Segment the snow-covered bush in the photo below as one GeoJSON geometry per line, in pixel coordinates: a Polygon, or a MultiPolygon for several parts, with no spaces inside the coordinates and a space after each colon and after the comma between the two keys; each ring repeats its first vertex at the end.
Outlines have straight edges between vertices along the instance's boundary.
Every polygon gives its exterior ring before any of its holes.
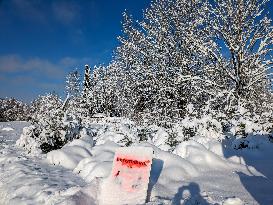
{"type": "Polygon", "coordinates": [[[32,122],[32,126],[25,129],[29,131],[24,133],[23,133],[17,144],[22,146],[28,150],[32,152],[32,148],[28,144],[29,141],[35,141],[35,147],[39,146],[43,152],[48,152],[52,150],[58,149],[64,146],[68,142],[80,136],[80,132],[83,128],[80,120],[71,112],[65,111],[65,107],[61,99],[55,94],[49,94],[40,97],[32,103],[33,111],[32,122]]]}
{"type": "Polygon", "coordinates": [[[273,124],[273,118],[272,111],[262,113],[258,114],[254,112],[252,112],[248,110],[243,107],[238,107],[237,111],[229,121],[229,123],[227,127],[229,127],[229,133],[236,137],[233,143],[233,148],[235,149],[250,148],[258,148],[259,146],[259,137],[263,140],[269,141],[272,136],[273,124]]]}
{"type": "MultiPolygon", "coordinates": [[[[255,112],[251,112],[243,107],[238,107],[237,112],[230,116],[225,115],[219,111],[213,110],[208,107],[200,111],[195,110],[193,106],[189,105],[187,108],[187,113],[185,117],[174,122],[171,125],[164,129],[167,134],[160,137],[161,145],[169,146],[169,150],[173,150],[179,142],[187,141],[191,139],[199,140],[200,137],[206,139],[216,140],[220,142],[228,138],[232,140],[235,139],[233,148],[237,149],[246,147],[250,148],[260,147],[254,143],[249,143],[249,141],[254,142],[251,139],[259,137],[268,139],[272,138],[272,131],[273,125],[272,116],[272,112],[265,112],[261,114],[256,114],[255,112]],[[166,137],[168,133],[167,140],[164,140],[166,137]]],[[[163,128],[158,127],[152,131],[148,125],[147,127],[143,127],[140,133],[141,138],[157,146],[160,146],[155,143],[154,137],[155,133],[159,132],[163,128]],[[146,135],[142,132],[145,131],[146,135]]]]}
{"type": "Polygon", "coordinates": [[[201,110],[196,110],[192,104],[189,104],[186,109],[186,114],[184,118],[178,120],[171,125],[167,130],[169,136],[167,144],[173,148],[181,142],[190,140],[190,139],[202,137],[206,138],[213,139],[220,141],[224,138],[225,127],[226,121],[225,115],[221,113],[216,113],[208,108],[201,110]]]}
{"type": "Polygon", "coordinates": [[[128,146],[132,144],[134,142],[138,141],[138,131],[136,126],[134,122],[121,118],[118,121],[118,118],[113,118],[107,117],[109,118],[101,118],[103,119],[99,122],[101,126],[98,130],[96,135],[95,140],[96,145],[104,144],[106,141],[110,140],[122,146],[128,146]]]}
{"type": "Polygon", "coordinates": [[[24,126],[23,131],[20,137],[16,142],[16,145],[22,147],[30,153],[34,154],[38,154],[42,153],[41,146],[40,148],[41,144],[37,141],[37,137],[39,136],[39,131],[38,133],[37,127],[33,126],[25,127],[24,126]]]}
{"type": "MultiPolygon", "coordinates": [[[[60,98],[55,94],[49,94],[40,97],[35,101],[33,102],[33,106],[35,110],[32,120],[34,126],[36,126],[39,131],[39,135],[36,139],[40,145],[42,150],[46,152],[50,151],[52,149],[56,149],[62,147],[64,143],[64,134],[65,136],[64,129],[61,127],[64,126],[63,122],[64,112],[62,108],[62,102],[60,98]]],[[[69,127],[69,124],[65,125],[69,127]]]]}
{"type": "Polygon", "coordinates": [[[242,107],[238,107],[237,112],[235,113],[230,121],[233,127],[232,128],[232,134],[237,135],[241,135],[246,137],[248,134],[255,133],[261,133],[268,134],[272,131],[273,125],[273,112],[266,112],[259,114],[254,113],[256,112],[251,112],[248,110],[242,107]]]}

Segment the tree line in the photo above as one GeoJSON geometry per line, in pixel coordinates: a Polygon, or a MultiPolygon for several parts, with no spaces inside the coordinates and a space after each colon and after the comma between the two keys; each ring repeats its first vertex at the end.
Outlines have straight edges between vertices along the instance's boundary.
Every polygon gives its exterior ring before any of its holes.
{"type": "Polygon", "coordinates": [[[265,10],[269,1],[249,0],[227,0],[213,1],[199,0],[195,1],[175,0],[157,0],[152,2],[149,8],[145,10],[141,21],[136,21],[127,13],[123,13],[123,34],[118,37],[120,44],[115,50],[112,62],[107,66],[94,67],[91,73],[90,68],[86,68],[84,84],[84,99],[88,105],[90,115],[100,112],[110,116],[121,116],[130,118],[140,122],[146,119],[154,123],[163,124],[167,121],[175,121],[184,118],[187,114],[187,107],[192,105],[198,115],[211,110],[217,113],[222,113],[228,117],[234,116],[240,106],[259,115],[260,113],[272,111],[272,49],[273,37],[272,22],[265,10]]]}

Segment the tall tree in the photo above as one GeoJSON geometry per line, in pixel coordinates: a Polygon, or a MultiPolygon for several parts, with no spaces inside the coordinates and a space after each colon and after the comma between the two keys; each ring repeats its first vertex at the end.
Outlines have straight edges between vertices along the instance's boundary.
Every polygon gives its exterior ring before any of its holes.
{"type": "Polygon", "coordinates": [[[83,97],[86,98],[88,97],[91,87],[91,74],[90,67],[87,65],[85,65],[84,81],[83,84],[83,97]]]}
{"type": "Polygon", "coordinates": [[[204,88],[204,84],[212,87],[212,81],[207,81],[202,78],[202,73],[212,67],[213,67],[215,44],[210,40],[210,36],[206,35],[204,28],[204,19],[202,14],[204,3],[200,1],[172,0],[157,0],[152,3],[149,9],[144,12],[144,19],[140,22],[134,24],[132,18],[125,13],[123,27],[124,34],[120,38],[121,45],[117,49],[116,56],[116,60],[122,68],[123,76],[124,94],[131,105],[127,106],[132,108],[131,115],[142,113],[144,115],[148,115],[161,121],[165,121],[169,118],[183,117],[188,104],[194,104],[196,107],[201,106],[207,94],[208,90],[204,88]]]}
{"type": "Polygon", "coordinates": [[[82,118],[86,119],[90,117],[91,117],[94,112],[94,105],[92,102],[92,95],[91,97],[92,91],[92,86],[91,71],[89,65],[86,64],[85,67],[84,74],[84,78],[82,92],[82,96],[79,105],[80,113],[82,114],[82,118]]]}
{"type": "Polygon", "coordinates": [[[69,95],[71,97],[78,97],[80,96],[81,84],[80,79],[80,75],[78,71],[76,70],[71,72],[67,75],[66,80],[66,89],[67,95],[69,95]]]}
{"type": "Polygon", "coordinates": [[[271,97],[270,90],[272,91],[270,79],[272,79],[273,51],[272,47],[273,41],[273,32],[272,21],[266,14],[264,10],[269,0],[219,0],[208,3],[206,16],[209,29],[211,33],[215,36],[214,41],[219,47],[223,47],[222,50],[224,61],[218,57],[219,66],[215,66],[215,72],[222,73],[222,84],[225,79],[229,105],[241,104],[252,108],[262,108],[271,97]]]}

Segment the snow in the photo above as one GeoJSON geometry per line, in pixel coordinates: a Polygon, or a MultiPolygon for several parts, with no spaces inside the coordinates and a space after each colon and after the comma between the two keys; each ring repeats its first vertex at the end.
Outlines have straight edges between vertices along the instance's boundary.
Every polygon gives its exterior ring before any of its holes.
{"type": "MultiPolygon", "coordinates": [[[[54,167],[49,165],[45,160],[45,156],[41,155],[39,157],[35,157],[26,153],[15,145],[15,141],[19,138],[21,132],[24,126],[28,126],[30,123],[20,122],[9,122],[10,126],[15,130],[7,134],[1,130],[0,133],[4,138],[4,142],[0,142],[0,205],[20,205],[31,204],[35,205],[46,204],[81,204],[82,201],[85,205],[91,200],[90,196],[87,201],[82,193],[80,188],[86,185],[86,182],[79,177],[70,172],[71,171],[61,167],[54,167]],[[77,199],[76,196],[80,196],[81,195],[83,196],[77,199]]],[[[8,123],[0,123],[0,128],[4,125],[8,123]]]]}
{"type": "MultiPolygon", "coordinates": [[[[218,141],[214,138],[197,137],[192,140],[182,142],[174,149],[173,153],[165,151],[150,143],[146,142],[139,143],[135,142],[129,147],[149,147],[154,151],[147,194],[146,204],[154,205],[159,204],[170,204],[174,205],[183,204],[204,204],[239,205],[243,204],[256,205],[273,205],[273,161],[272,157],[273,151],[273,144],[257,135],[249,137],[250,141],[259,145],[254,148],[249,148],[236,150],[232,148],[232,141],[218,141]]],[[[31,155],[15,144],[23,130],[23,127],[30,124],[23,122],[12,122],[8,123],[0,123],[0,161],[0,204],[81,204],[85,205],[98,204],[101,198],[102,190],[110,176],[116,151],[120,148],[120,145],[110,140],[96,144],[97,138],[83,134],[80,138],[72,141],[59,150],[52,151],[47,154],[31,155]],[[11,127],[13,131],[1,130],[5,127],[11,127]]],[[[99,129],[104,129],[106,126],[94,125],[95,129],[102,133],[99,129]]],[[[114,194],[119,194],[113,188],[114,194]]]]}
{"type": "Polygon", "coordinates": [[[104,144],[107,141],[111,141],[124,145],[135,140],[137,136],[133,129],[130,129],[131,125],[130,122],[127,122],[123,120],[121,122],[117,122],[114,117],[114,119],[106,118],[106,119],[96,125],[93,126],[97,127],[99,125],[96,140],[96,145],[104,144]]]}
{"type": "Polygon", "coordinates": [[[80,161],[84,158],[91,156],[90,152],[86,149],[79,146],[66,146],[59,150],[54,150],[50,152],[47,154],[47,158],[48,162],[54,165],[60,165],[66,168],[70,169],[74,169],[80,161]]]}
{"type": "Polygon", "coordinates": [[[164,130],[166,129],[160,128],[159,128],[156,133],[153,137],[152,141],[154,145],[165,151],[167,151],[171,148],[166,143],[169,137],[169,134],[164,130]]]}
{"type": "Polygon", "coordinates": [[[47,159],[49,163],[56,165],[60,165],[68,169],[74,169],[82,159],[92,156],[90,151],[93,145],[93,140],[91,136],[85,135],[80,138],[81,139],[76,139],[71,142],[67,144],[62,148],[58,150],[54,150],[48,153],[47,155],[47,159]]]}
{"type": "Polygon", "coordinates": [[[223,205],[244,205],[243,201],[239,198],[228,198],[228,199],[224,201],[223,205]]]}
{"type": "Polygon", "coordinates": [[[6,127],[1,129],[3,130],[1,131],[13,131],[14,129],[10,127],[6,127]]]}
{"type": "Polygon", "coordinates": [[[193,140],[188,140],[190,141],[185,141],[179,144],[174,151],[174,153],[178,155],[196,165],[198,165],[198,167],[211,168],[227,169],[228,167],[228,162],[221,158],[220,156],[209,150],[203,145],[193,140]]]}
{"type": "Polygon", "coordinates": [[[106,116],[102,113],[98,113],[96,114],[95,114],[91,117],[98,118],[105,118],[106,116]]]}
{"type": "Polygon", "coordinates": [[[105,144],[96,146],[91,150],[92,158],[86,158],[81,161],[80,162],[74,170],[74,173],[76,173],[80,175],[85,181],[90,182],[95,179],[99,177],[101,177],[106,178],[110,173],[114,156],[115,152],[115,150],[120,147],[116,143],[109,141],[108,140],[105,144]]]}

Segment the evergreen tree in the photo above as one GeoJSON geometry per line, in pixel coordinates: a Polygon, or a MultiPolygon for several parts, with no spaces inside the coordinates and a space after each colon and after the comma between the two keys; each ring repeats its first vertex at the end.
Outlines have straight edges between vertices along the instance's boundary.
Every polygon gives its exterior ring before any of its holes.
{"type": "Polygon", "coordinates": [[[80,80],[80,75],[78,71],[76,70],[71,72],[67,75],[66,80],[66,92],[69,97],[75,97],[75,98],[80,96],[81,85],[80,80]]]}
{"type": "Polygon", "coordinates": [[[94,114],[94,105],[92,102],[92,95],[91,97],[92,91],[91,74],[90,67],[87,65],[85,65],[84,79],[83,83],[83,87],[81,101],[79,105],[80,110],[81,108],[82,117],[86,119],[90,117],[94,114]]]}

